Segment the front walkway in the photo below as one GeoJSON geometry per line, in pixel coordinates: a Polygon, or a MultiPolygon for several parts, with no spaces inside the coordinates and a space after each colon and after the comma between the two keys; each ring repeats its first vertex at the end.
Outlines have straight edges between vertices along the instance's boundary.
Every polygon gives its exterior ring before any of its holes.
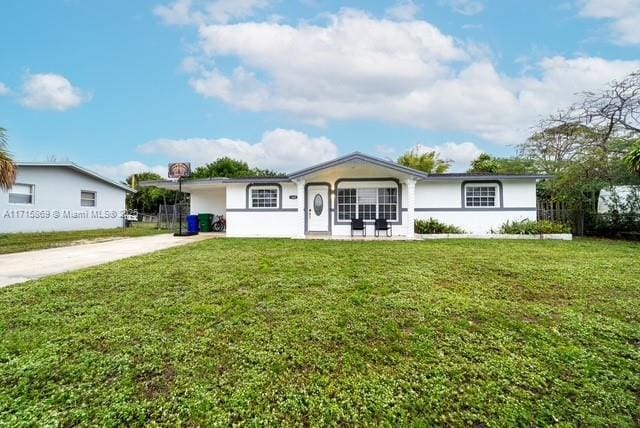
{"type": "Polygon", "coordinates": [[[224,236],[223,234],[206,233],[188,237],[175,237],[171,234],[165,234],[133,238],[124,238],[105,242],[95,243],[0,255],[0,287],[6,286],[61,273],[98,265],[113,261],[199,241],[224,236]]]}

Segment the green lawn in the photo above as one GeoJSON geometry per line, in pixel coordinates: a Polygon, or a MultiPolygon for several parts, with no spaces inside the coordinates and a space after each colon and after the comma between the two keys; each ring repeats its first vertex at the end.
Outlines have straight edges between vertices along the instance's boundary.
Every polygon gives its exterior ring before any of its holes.
{"type": "Polygon", "coordinates": [[[135,237],[169,232],[165,230],[158,230],[154,224],[140,224],[129,228],[105,229],[64,232],[24,233],[0,234],[0,254],[4,254],[63,246],[86,242],[88,240],[95,240],[110,239],[124,237],[135,237]]]}
{"type": "Polygon", "coordinates": [[[0,290],[0,420],[3,425],[141,425],[153,422],[163,425],[422,425],[531,426],[535,425],[630,426],[640,425],[640,244],[585,240],[571,242],[515,241],[350,242],[216,239],[0,290]]]}

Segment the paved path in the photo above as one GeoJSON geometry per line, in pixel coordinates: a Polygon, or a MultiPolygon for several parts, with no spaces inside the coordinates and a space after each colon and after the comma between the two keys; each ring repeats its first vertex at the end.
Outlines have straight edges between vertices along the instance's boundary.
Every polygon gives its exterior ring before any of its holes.
{"type": "Polygon", "coordinates": [[[163,234],[142,237],[117,239],[105,242],[93,243],[0,255],[0,288],[6,286],[52,275],[98,265],[113,261],[190,243],[213,238],[221,236],[217,234],[203,234],[187,237],[175,237],[170,234],[163,234]]]}

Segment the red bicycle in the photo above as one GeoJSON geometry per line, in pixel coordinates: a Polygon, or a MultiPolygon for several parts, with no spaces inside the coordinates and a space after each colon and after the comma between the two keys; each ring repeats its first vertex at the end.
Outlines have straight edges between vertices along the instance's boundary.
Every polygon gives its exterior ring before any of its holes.
{"type": "Polygon", "coordinates": [[[214,232],[221,232],[225,231],[226,227],[226,220],[223,215],[218,215],[220,216],[216,216],[212,224],[212,228],[214,232]]]}

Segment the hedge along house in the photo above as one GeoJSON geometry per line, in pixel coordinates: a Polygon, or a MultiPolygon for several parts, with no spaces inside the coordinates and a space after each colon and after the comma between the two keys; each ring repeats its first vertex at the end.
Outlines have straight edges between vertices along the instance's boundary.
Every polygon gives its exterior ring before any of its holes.
{"type": "MultiPolygon", "coordinates": [[[[508,220],[536,219],[536,182],[547,177],[540,175],[502,175],[430,174],[357,152],[304,169],[279,178],[244,178],[240,179],[220,178],[183,180],[182,189],[191,196],[191,214],[206,213],[225,214],[227,221],[227,237],[284,237],[301,238],[318,235],[350,236],[352,218],[361,218],[369,225],[377,218],[385,218],[392,226],[394,236],[414,237],[414,220],[433,218],[445,223],[456,225],[469,233],[486,234],[508,220]]],[[[141,182],[141,186],[156,186],[176,190],[178,184],[170,181],[141,182]]]]}

